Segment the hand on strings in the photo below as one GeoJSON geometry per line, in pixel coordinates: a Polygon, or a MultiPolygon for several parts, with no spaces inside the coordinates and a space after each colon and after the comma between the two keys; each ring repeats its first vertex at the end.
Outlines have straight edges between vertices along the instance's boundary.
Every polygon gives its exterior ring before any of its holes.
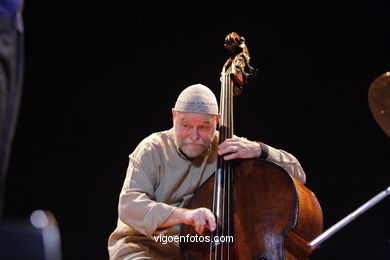
{"type": "Polygon", "coordinates": [[[166,227],[179,224],[185,224],[194,226],[196,232],[201,235],[205,232],[206,228],[213,232],[216,227],[216,223],[215,218],[211,210],[207,208],[188,209],[182,208],[177,208],[172,214],[160,227],[166,227]]]}
{"type": "Polygon", "coordinates": [[[194,226],[196,232],[201,235],[206,231],[206,228],[211,231],[215,231],[216,225],[215,218],[212,212],[207,208],[199,208],[195,209],[184,209],[183,214],[183,223],[185,224],[194,226]]]}
{"type": "Polygon", "coordinates": [[[185,219],[185,224],[188,224],[194,226],[196,232],[201,235],[206,231],[206,228],[211,231],[215,231],[216,225],[215,218],[212,212],[207,208],[197,208],[199,209],[188,210],[185,219]]]}
{"type": "Polygon", "coordinates": [[[256,158],[260,156],[261,152],[261,147],[259,143],[257,142],[251,141],[245,138],[236,137],[232,137],[234,138],[227,139],[222,143],[219,145],[218,150],[218,154],[220,155],[224,155],[224,159],[227,160],[237,159],[239,158],[243,159],[248,158],[256,158]]]}

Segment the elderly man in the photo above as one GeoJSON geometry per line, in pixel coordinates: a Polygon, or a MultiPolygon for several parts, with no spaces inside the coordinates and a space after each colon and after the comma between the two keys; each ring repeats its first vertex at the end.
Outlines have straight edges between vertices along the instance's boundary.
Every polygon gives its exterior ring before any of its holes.
{"type": "Polygon", "coordinates": [[[119,215],[117,227],[110,237],[108,247],[111,260],[124,259],[180,259],[178,244],[157,242],[154,238],[160,236],[173,236],[179,234],[179,224],[192,225],[200,235],[207,229],[213,231],[216,226],[214,214],[207,208],[187,209],[182,207],[188,201],[200,185],[210,177],[216,169],[217,154],[228,160],[239,158],[262,158],[273,162],[281,166],[290,174],[302,182],[305,182],[305,174],[296,158],[287,152],[275,149],[265,144],[236,137],[229,139],[218,145],[218,133],[216,129],[219,118],[217,101],[212,91],[203,85],[197,84],[187,88],[180,94],[172,111],[173,121],[173,128],[166,131],[155,133],[144,139],[130,156],[129,165],[119,200],[119,215]]]}

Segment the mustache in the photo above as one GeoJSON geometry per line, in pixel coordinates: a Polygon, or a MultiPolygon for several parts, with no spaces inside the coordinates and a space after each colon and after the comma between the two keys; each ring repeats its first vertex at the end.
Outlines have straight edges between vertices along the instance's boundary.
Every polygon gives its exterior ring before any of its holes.
{"type": "Polygon", "coordinates": [[[200,145],[204,145],[207,143],[204,140],[200,139],[199,139],[195,141],[194,141],[189,138],[187,138],[183,140],[182,143],[183,144],[195,144],[200,145]]]}

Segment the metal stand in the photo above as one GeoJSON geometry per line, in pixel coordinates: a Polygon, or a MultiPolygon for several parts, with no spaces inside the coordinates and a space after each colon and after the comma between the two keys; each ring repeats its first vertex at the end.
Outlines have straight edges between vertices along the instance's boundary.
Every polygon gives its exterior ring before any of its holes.
{"type": "Polygon", "coordinates": [[[388,188],[381,192],[371,199],[364,204],[356,210],[334,225],[328,229],[323,233],[308,244],[311,248],[317,246],[327,239],[339,230],[351,222],[356,218],[367,210],[375,205],[382,200],[387,196],[390,194],[390,185],[388,188]]]}

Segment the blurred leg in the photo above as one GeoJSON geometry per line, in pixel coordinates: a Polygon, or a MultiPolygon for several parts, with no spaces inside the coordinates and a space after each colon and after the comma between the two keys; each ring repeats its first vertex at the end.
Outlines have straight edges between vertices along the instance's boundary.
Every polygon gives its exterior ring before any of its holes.
{"type": "Polygon", "coordinates": [[[0,220],[1,220],[3,208],[5,188],[5,181],[11,150],[12,141],[14,134],[22,91],[23,63],[23,45],[22,32],[16,29],[16,25],[8,16],[0,12],[0,220]]]}

